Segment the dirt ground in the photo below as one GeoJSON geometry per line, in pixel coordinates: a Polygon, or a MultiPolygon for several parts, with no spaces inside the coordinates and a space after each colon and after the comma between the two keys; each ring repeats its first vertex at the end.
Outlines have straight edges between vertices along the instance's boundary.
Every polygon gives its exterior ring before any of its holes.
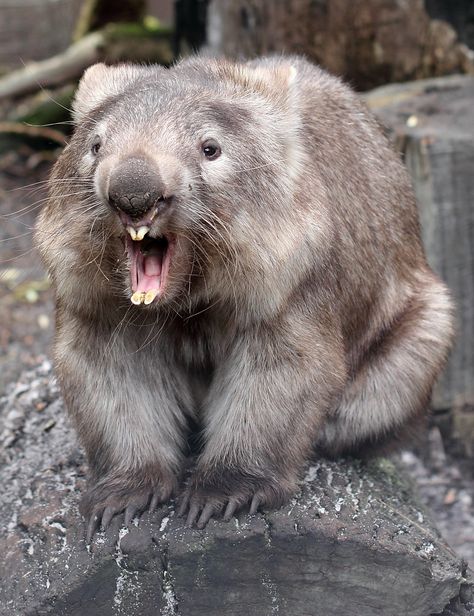
{"type": "MultiPolygon", "coordinates": [[[[54,326],[52,292],[37,253],[33,247],[32,232],[35,219],[46,196],[45,180],[51,164],[40,155],[25,151],[19,154],[9,154],[0,161],[0,396],[8,383],[17,379],[22,370],[40,363],[40,357],[48,354],[54,326]]],[[[425,444],[417,451],[405,451],[400,456],[400,461],[417,484],[422,500],[431,509],[435,521],[446,540],[471,566],[474,562],[474,474],[472,461],[453,457],[443,443],[438,428],[432,427],[426,435],[425,444]]]]}

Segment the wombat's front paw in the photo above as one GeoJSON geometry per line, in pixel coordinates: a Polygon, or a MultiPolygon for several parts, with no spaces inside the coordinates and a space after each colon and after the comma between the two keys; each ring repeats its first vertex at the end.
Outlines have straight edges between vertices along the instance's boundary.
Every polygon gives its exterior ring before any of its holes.
{"type": "Polygon", "coordinates": [[[277,508],[286,502],[296,490],[296,482],[274,476],[264,477],[250,474],[243,471],[232,471],[225,469],[220,472],[216,471],[209,473],[197,471],[184,493],[178,515],[183,516],[187,513],[186,525],[191,526],[195,524],[200,529],[204,528],[210,519],[222,513],[224,521],[229,521],[237,510],[249,505],[249,514],[255,514],[260,507],[277,508]]]}
{"type": "Polygon", "coordinates": [[[158,485],[144,487],[142,482],[138,482],[134,488],[130,481],[123,481],[122,486],[118,480],[111,482],[104,481],[98,483],[90,488],[83,497],[80,504],[80,512],[88,521],[86,540],[90,543],[96,531],[101,527],[106,530],[114,516],[125,511],[125,525],[128,526],[134,517],[148,508],[151,512],[161,503],[165,502],[171,497],[176,485],[173,481],[162,482],[158,485]]]}

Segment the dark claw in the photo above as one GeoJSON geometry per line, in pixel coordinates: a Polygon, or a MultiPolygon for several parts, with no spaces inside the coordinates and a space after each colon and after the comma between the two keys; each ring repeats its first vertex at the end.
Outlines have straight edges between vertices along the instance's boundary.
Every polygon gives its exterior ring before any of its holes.
{"type": "Polygon", "coordinates": [[[186,521],[186,526],[191,527],[192,527],[197,518],[199,514],[199,509],[200,511],[199,505],[193,502],[190,506],[188,515],[186,521]]]}
{"type": "Polygon", "coordinates": [[[228,503],[223,517],[224,521],[228,522],[233,516],[238,506],[238,501],[234,500],[236,499],[230,499],[228,503]]]}
{"type": "Polygon", "coordinates": [[[261,498],[257,493],[252,499],[250,507],[250,512],[249,510],[250,515],[252,515],[256,514],[261,503],[261,498]]]}
{"type": "Polygon", "coordinates": [[[101,524],[103,530],[107,530],[108,526],[109,528],[110,523],[116,512],[115,508],[108,506],[110,507],[106,507],[102,515],[102,519],[101,524]]]}
{"type": "Polygon", "coordinates": [[[101,518],[101,510],[95,511],[90,515],[86,536],[86,543],[89,544],[91,543],[95,533],[99,529],[101,518]]]}
{"type": "Polygon", "coordinates": [[[129,504],[126,509],[125,512],[125,526],[128,527],[137,513],[139,509],[137,505],[133,504],[129,504]]]}
{"type": "Polygon", "coordinates": [[[161,501],[162,500],[160,494],[159,494],[155,492],[151,500],[149,508],[150,513],[153,513],[156,509],[158,505],[161,501]]]}
{"type": "Polygon", "coordinates": [[[203,529],[207,524],[214,513],[218,513],[220,507],[208,502],[203,509],[201,514],[197,523],[197,529],[203,529]]]}
{"type": "Polygon", "coordinates": [[[178,517],[184,517],[188,508],[190,501],[190,497],[189,493],[185,493],[182,498],[179,509],[177,513],[178,517]]]}

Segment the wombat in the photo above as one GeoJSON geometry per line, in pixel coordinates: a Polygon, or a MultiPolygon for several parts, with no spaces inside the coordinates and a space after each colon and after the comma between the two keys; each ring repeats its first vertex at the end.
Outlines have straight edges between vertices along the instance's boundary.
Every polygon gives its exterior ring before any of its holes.
{"type": "Polygon", "coordinates": [[[57,319],[54,358],[62,393],[90,462],[90,484],[81,508],[89,520],[89,539],[100,523],[105,529],[114,515],[124,511],[127,525],[135,514],[167,500],[180,489],[192,425],[199,433],[199,452],[194,469],[182,492],[180,508],[188,523],[202,528],[213,515],[229,520],[237,510],[279,507],[297,490],[299,475],[314,451],[330,456],[371,450],[374,446],[398,438],[425,413],[433,385],[447,357],[453,338],[452,304],[446,288],[429,268],[423,251],[414,196],[404,166],[358,97],[343,82],[301,58],[283,56],[244,63],[194,57],[172,67],[96,64],[84,73],[73,105],[75,132],[51,173],[49,200],[39,218],[35,237],[55,286],[57,319]]]}

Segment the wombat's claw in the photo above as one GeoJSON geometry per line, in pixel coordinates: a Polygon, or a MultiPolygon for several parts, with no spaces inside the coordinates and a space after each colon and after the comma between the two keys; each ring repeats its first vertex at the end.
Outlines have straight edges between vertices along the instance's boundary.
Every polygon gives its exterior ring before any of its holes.
{"type": "Polygon", "coordinates": [[[116,510],[112,507],[106,507],[102,515],[102,518],[101,525],[104,530],[107,530],[109,526],[111,521],[116,513],[116,510]]]}
{"type": "Polygon", "coordinates": [[[252,499],[249,511],[249,514],[252,515],[256,514],[261,504],[263,504],[263,497],[259,494],[255,494],[252,499]]]}
{"type": "MultiPolygon", "coordinates": [[[[95,509],[92,513],[89,518],[86,535],[86,543],[90,544],[92,541],[96,532],[100,529],[106,532],[114,516],[122,512],[124,508],[118,505],[116,506],[108,506],[104,507],[102,506],[95,509]]],[[[127,522],[128,517],[126,512],[125,524],[127,527],[133,518],[133,514],[127,522]]],[[[136,512],[135,507],[133,512],[136,512]]]]}
{"type": "Polygon", "coordinates": [[[260,508],[277,508],[287,501],[297,486],[297,474],[294,475],[294,479],[269,477],[265,478],[243,473],[226,473],[225,468],[219,475],[211,478],[203,477],[198,473],[193,477],[183,491],[177,516],[186,517],[186,526],[195,526],[199,529],[204,528],[212,517],[219,518],[228,523],[239,510],[247,510],[250,515],[255,515],[260,508]]]}
{"type": "MultiPolygon", "coordinates": [[[[178,513],[178,517],[184,517],[187,513],[185,525],[189,527],[195,526],[199,529],[203,529],[212,517],[216,517],[224,510],[222,521],[229,522],[236,512],[240,509],[245,506],[246,502],[232,496],[226,504],[225,509],[221,499],[213,498],[204,499],[197,496],[192,496],[186,493],[183,498],[178,513]]],[[[254,515],[265,500],[262,494],[257,493],[251,498],[249,509],[249,514],[254,515]]]]}
{"type": "Polygon", "coordinates": [[[209,500],[202,507],[197,500],[192,500],[189,507],[189,510],[186,521],[186,526],[191,527],[195,524],[198,529],[204,529],[211,517],[216,516],[222,511],[222,505],[220,502],[209,500]]]}
{"type": "Polygon", "coordinates": [[[149,507],[150,514],[151,513],[152,513],[156,510],[157,506],[165,500],[160,493],[155,492],[152,497],[149,507]]]}
{"type": "Polygon", "coordinates": [[[222,509],[222,504],[218,503],[207,502],[205,505],[197,522],[196,525],[198,529],[203,529],[214,515],[218,515],[222,509]]]}
{"type": "Polygon", "coordinates": [[[129,505],[128,505],[125,511],[125,515],[124,522],[126,527],[128,527],[131,523],[134,518],[137,514],[141,513],[141,509],[138,505],[133,504],[129,505]]]}
{"type": "Polygon", "coordinates": [[[86,544],[90,544],[95,534],[99,529],[101,522],[101,513],[95,512],[90,516],[86,533],[86,544]]]}
{"type": "Polygon", "coordinates": [[[180,504],[179,508],[177,513],[178,517],[184,517],[185,514],[188,509],[190,501],[190,493],[186,491],[183,495],[180,504]]]}
{"type": "Polygon", "coordinates": [[[154,512],[159,504],[166,501],[169,497],[169,492],[165,493],[161,488],[152,492],[137,493],[127,496],[125,495],[120,498],[111,496],[103,501],[100,505],[96,505],[88,518],[88,522],[86,534],[86,541],[89,545],[93,539],[95,534],[100,528],[106,532],[113,518],[124,511],[124,524],[127,528],[136,516],[142,513],[147,509],[151,512],[154,512]]]}
{"type": "Polygon", "coordinates": [[[239,506],[239,502],[235,499],[230,499],[228,503],[223,516],[223,520],[227,522],[229,522],[238,508],[239,506]]]}

